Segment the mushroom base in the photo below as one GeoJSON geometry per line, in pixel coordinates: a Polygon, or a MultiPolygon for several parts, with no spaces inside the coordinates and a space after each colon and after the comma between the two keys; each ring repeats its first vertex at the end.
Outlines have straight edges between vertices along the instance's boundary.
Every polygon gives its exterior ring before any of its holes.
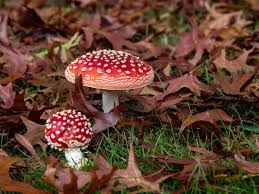
{"type": "Polygon", "coordinates": [[[104,113],[106,113],[110,111],[115,107],[119,105],[119,93],[116,91],[110,91],[102,90],[102,99],[103,109],[104,113]]]}
{"type": "Polygon", "coordinates": [[[78,170],[82,169],[82,166],[83,168],[85,162],[84,159],[83,154],[80,149],[81,148],[68,148],[70,149],[65,149],[65,157],[67,161],[68,165],[74,169],[78,170]]]}

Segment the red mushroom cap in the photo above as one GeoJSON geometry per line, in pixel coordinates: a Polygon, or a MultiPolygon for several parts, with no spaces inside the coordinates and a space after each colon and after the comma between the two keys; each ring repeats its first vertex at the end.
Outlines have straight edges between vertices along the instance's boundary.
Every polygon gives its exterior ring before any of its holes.
{"type": "Polygon", "coordinates": [[[154,73],[152,67],[142,61],[137,57],[130,54],[122,51],[108,50],[101,50],[97,51],[94,51],[90,53],[87,53],[74,61],[66,68],[65,75],[67,80],[74,83],[76,74],[82,75],[83,83],[84,86],[93,87],[93,88],[109,90],[122,90],[133,89],[143,87],[149,84],[153,81],[154,73]]]}
{"type": "Polygon", "coordinates": [[[81,112],[77,112],[74,110],[64,110],[59,112],[58,112],[51,117],[53,118],[48,119],[46,123],[45,134],[45,136],[47,140],[49,145],[50,145],[54,148],[62,150],[62,149],[69,148],[77,148],[81,147],[83,148],[87,146],[91,139],[92,133],[91,125],[89,121],[86,117],[86,116],[81,114],[81,112]]]}

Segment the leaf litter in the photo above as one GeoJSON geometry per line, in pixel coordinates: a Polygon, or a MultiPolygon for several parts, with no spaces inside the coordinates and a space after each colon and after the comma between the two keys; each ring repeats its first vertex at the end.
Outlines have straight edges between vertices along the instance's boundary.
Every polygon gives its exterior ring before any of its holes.
{"type": "MultiPolygon", "coordinates": [[[[109,193],[127,188],[132,193],[141,193],[145,192],[160,193],[163,183],[176,179],[182,183],[176,192],[190,191],[190,182],[200,176],[198,169],[203,169],[208,180],[212,174],[211,182],[229,170],[233,173],[238,173],[236,167],[248,175],[258,175],[258,162],[245,159],[240,153],[244,154],[248,147],[238,135],[243,134],[240,125],[244,126],[249,125],[258,126],[258,81],[258,55],[256,13],[257,7],[255,1],[244,1],[245,9],[231,1],[209,2],[204,0],[176,2],[166,1],[121,1],[107,0],[102,2],[85,0],[60,2],[54,1],[48,4],[40,0],[27,0],[22,3],[4,2],[0,12],[0,107],[0,130],[8,146],[12,144],[22,150],[28,155],[32,155],[37,162],[44,163],[46,167],[43,178],[61,193],[90,193],[98,190],[102,193],[109,193]],[[155,78],[153,83],[142,89],[121,93],[120,98],[121,105],[106,113],[100,111],[101,96],[98,91],[91,88],[83,88],[81,76],[77,77],[73,86],[64,79],[64,70],[69,62],[87,51],[97,50],[101,48],[123,50],[138,56],[152,65],[155,71],[155,78]],[[233,128],[233,141],[237,146],[237,154],[225,149],[229,143],[221,132],[214,137],[211,151],[196,145],[190,145],[188,154],[182,155],[182,159],[170,155],[154,154],[151,158],[158,168],[146,176],[136,161],[131,140],[126,142],[130,145],[127,168],[119,168],[109,163],[106,154],[95,153],[96,146],[104,140],[99,138],[108,133],[116,135],[123,133],[125,126],[135,127],[138,143],[134,142],[135,151],[142,147],[152,151],[157,144],[152,141],[146,142],[145,135],[158,125],[172,128],[176,126],[182,145],[187,133],[199,133],[201,140],[206,140],[208,133],[203,136],[205,130],[224,132],[229,127],[233,128]],[[90,117],[93,125],[95,145],[90,145],[90,155],[96,166],[84,171],[77,171],[62,165],[55,152],[49,152],[44,135],[45,122],[55,111],[71,107],[90,117]],[[227,155],[236,168],[223,166],[221,162],[227,155]],[[42,158],[35,149],[39,144],[42,151],[51,157],[42,158]],[[162,173],[165,167],[168,174],[162,173]],[[198,127],[200,132],[195,131],[198,127]],[[85,191],[80,190],[85,187],[85,191]]],[[[12,172],[19,171],[20,166],[16,164],[27,159],[17,157],[15,148],[11,152],[3,146],[0,150],[2,164],[0,168],[0,189],[4,191],[14,191],[24,193],[46,193],[30,185],[13,179],[12,172]]],[[[249,148],[249,156],[258,153],[258,139],[251,131],[244,134],[256,144],[257,148],[249,148]]],[[[205,186],[202,178],[197,182],[201,189],[205,186]]],[[[100,152],[106,152],[102,147],[100,152]]]]}

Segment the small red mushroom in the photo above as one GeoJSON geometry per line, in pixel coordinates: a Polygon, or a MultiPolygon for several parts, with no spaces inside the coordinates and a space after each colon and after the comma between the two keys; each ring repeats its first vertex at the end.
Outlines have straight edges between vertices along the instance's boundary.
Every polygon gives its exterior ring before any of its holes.
{"type": "Polygon", "coordinates": [[[80,112],[73,110],[62,110],[62,111],[55,113],[51,118],[47,120],[46,124],[45,133],[45,137],[47,140],[49,145],[53,148],[60,150],[65,150],[65,156],[68,162],[69,166],[79,169],[82,167],[82,163],[83,155],[80,149],[81,147],[82,149],[86,148],[91,140],[92,135],[92,131],[91,124],[87,118],[80,112]]]}
{"type": "Polygon", "coordinates": [[[154,76],[154,72],[151,66],[150,66],[135,56],[123,51],[108,50],[104,50],[94,51],[90,53],[87,53],[74,61],[66,67],[65,75],[66,79],[71,82],[75,84],[75,78],[76,74],[81,75],[83,80],[83,85],[94,88],[103,90],[102,94],[103,108],[104,112],[108,112],[112,109],[119,104],[118,97],[118,90],[128,90],[143,87],[149,84],[153,81],[154,76]]]}

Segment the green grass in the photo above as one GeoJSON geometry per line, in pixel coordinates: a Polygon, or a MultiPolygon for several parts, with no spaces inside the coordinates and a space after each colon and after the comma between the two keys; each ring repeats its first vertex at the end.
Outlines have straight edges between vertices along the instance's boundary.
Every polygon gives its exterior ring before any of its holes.
{"type": "MultiPolygon", "coordinates": [[[[96,152],[102,152],[110,164],[119,168],[126,168],[128,155],[129,141],[133,142],[135,155],[137,159],[140,171],[144,174],[156,171],[163,167],[164,168],[173,172],[177,172],[179,170],[175,166],[164,163],[158,163],[154,160],[150,159],[159,155],[171,156],[175,158],[181,158],[184,156],[193,156],[198,154],[189,151],[188,147],[191,146],[201,147],[209,150],[214,145],[209,136],[205,141],[201,138],[199,133],[187,129],[184,133],[185,139],[179,133],[178,129],[171,129],[164,126],[160,126],[152,129],[147,129],[142,140],[146,143],[151,143],[150,149],[147,149],[140,145],[134,128],[122,128],[119,134],[112,131],[108,131],[104,133],[101,141],[96,147],[96,152]]],[[[188,193],[246,193],[258,193],[259,176],[252,177],[243,179],[244,175],[241,171],[237,171],[237,167],[231,158],[226,158],[220,162],[221,165],[231,170],[227,178],[222,178],[216,181],[211,181],[214,175],[214,172],[207,172],[198,162],[193,171],[194,178],[186,185],[188,193]]],[[[38,188],[45,191],[56,192],[56,190],[42,179],[42,175],[44,174],[45,166],[43,163],[39,163],[35,164],[31,163],[30,165],[19,170],[20,174],[18,180],[29,183],[38,188]]],[[[170,178],[162,183],[161,186],[163,193],[171,193],[182,185],[176,178],[170,178]]],[[[255,143],[254,139],[250,138],[241,131],[238,136],[239,143],[248,147],[255,147],[255,143]]],[[[226,127],[224,134],[227,141],[225,149],[227,150],[234,145],[235,140],[233,132],[230,127],[226,127]]],[[[63,154],[49,149],[47,155],[54,154],[64,165],[65,162],[63,154]]],[[[29,156],[19,149],[14,152],[21,152],[15,154],[25,157],[29,156]]],[[[37,147],[36,149],[41,157],[46,157],[46,154],[37,147]]],[[[259,161],[259,157],[255,155],[256,156],[249,158],[253,161],[259,161]]],[[[123,190],[117,193],[126,193],[129,191],[123,190]]]]}

